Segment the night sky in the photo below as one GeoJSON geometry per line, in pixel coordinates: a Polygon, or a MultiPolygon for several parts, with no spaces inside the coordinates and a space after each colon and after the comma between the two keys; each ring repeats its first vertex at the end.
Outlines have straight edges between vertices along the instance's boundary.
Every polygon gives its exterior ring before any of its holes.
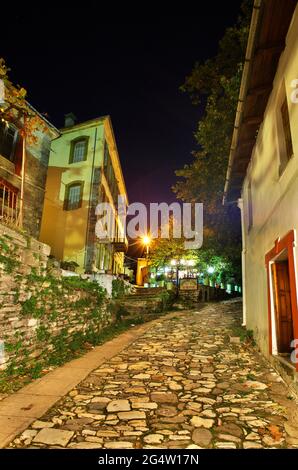
{"type": "Polygon", "coordinates": [[[235,23],[239,10],[240,1],[218,2],[200,2],[199,13],[188,16],[159,16],[148,13],[140,15],[139,19],[124,17],[120,19],[90,5],[85,9],[72,6],[71,13],[61,10],[18,8],[11,12],[6,35],[7,41],[1,41],[0,53],[12,70],[10,75],[14,82],[19,83],[27,89],[29,101],[41,112],[46,112],[50,121],[58,127],[62,127],[65,113],[72,112],[82,121],[103,115],[109,114],[112,120],[130,202],[170,202],[176,199],[170,188],[176,181],[174,171],[191,161],[191,151],[195,148],[194,133],[201,111],[192,105],[188,96],[178,90],[186,75],[190,73],[195,61],[201,61],[215,54],[218,43],[226,27],[235,23]]]}

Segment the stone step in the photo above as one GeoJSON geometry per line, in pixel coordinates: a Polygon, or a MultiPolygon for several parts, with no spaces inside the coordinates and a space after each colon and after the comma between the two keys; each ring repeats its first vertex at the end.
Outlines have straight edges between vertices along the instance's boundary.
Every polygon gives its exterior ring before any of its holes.
{"type": "Polygon", "coordinates": [[[154,294],[158,294],[165,290],[164,288],[149,288],[137,287],[136,289],[136,293],[141,295],[154,294]]]}

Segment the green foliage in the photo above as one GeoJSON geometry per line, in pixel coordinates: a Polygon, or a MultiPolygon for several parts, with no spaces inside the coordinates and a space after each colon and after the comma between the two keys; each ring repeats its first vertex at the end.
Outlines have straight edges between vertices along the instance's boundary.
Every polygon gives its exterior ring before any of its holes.
{"type": "Polygon", "coordinates": [[[32,379],[36,379],[40,377],[42,372],[43,366],[44,365],[40,362],[36,362],[32,367],[30,371],[30,375],[32,379]]]}
{"type": "Polygon", "coordinates": [[[37,300],[34,296],[31,297],[22,303],[22,314],[25,315],[33,315],[33,313],[36,308],[37,304],[37,300]]]}
{"type": "Polygon", "coordinates": [[[0,237],[0,252],[3,252],[8,253],[10,249],[8,244],[7,241],[6,239],[5,241],[5,238],[0,237]]]}
{"type": "Polygon", "coordinates": [[[60,264],[61,269],[62,269],[75,272],[77,267],[79,267],[79,264],[74,261],[62,261],[60,264]]]}
{"type": "Polygon", "coordinates": [[[93,303],[91,298],[83,298],[76,301],[72,304],[72,307],[75,309],[84,309],[90,307],[92,304],[93,303]]]}
{"type": "Polygon", "coordinates": [[[124,280],[120,279],[113,279],[112,284],[112,297],[113,299],[122,298],[126,295],[128,290],[125,284],[124,280]]]}
{"type": "Polygon", "coordinates": [[[4,255],[0,254],[0,264],[3,264],[5,272],[9,274],[13,272],[20,264],[18,261],[10,257],[10,255],[4,255]]]}
{"type": "Polygon", "coordinates": [[[85,279],[75,276],[68,277],[62,278],[61,283],[62,287],[69,291],[78,290],[84,290],[91,294],[95,296],[97,300],[97,305],[102,304],[106,297],[106,290],[102,287],[96,282],[85,279]]]}
{"type": "Polygon", "coordinates": [[[171,237],[169,239],[161,238],[154,240],[152,245],[150,257],[151,265],[154,267],[158,267],[163,266],[168,263],[173,259],[181,259],[186,255],[184,245],[184,239],[175,239],[171,237]]]}
{"type": "Polygon", "coordinates": [[[50,338],[51,334],[47,329],[45,326],[41,325],[41,327],[40,325],[36,331],[36,337],[39,342],[47,341],[50,338]]]}
{"type": "Polygon", "coordinates": [[[22,349],[23,344],[22,340],[20,340],[16,342],[8,342],[5,344],[5,348],[7,353],[11,353],[12,352],[16,354],[22,349]]]}
{"type": "Polygon", "coordinates": [[[55,310],[52,310],[48,317],[49,319],[49,321],[53,322],[58,318],[59,314],[60,313],[55,310]]]}
{"type": "Polygon", "coordinates": [[[172,291],[163,291],[160,295],[159,297],[161,301],[161,308],[162,312],[165,312],[171,310],[172,308],[176,297],[174,292],[172,291]]]}
{"type": "Polygon", "coordinates": [[[232,334],[235,336],[239,336],[241,342],[245,342],[253,345],[254,347],[256,344],[254,337],[254,334],[252,330],[248,330],[244,327],[240,326],[234,326],[232,330],[232,334]]]}
{"type": "MultiPolygon", "coordinates": [[[[206,277],[215,282],[224,284],[232,280],[240,284],[241,282],[241,266],[238,262],[239,253],[238,246],[231,247],[228,254],[222,249],[221,245],[213,237],[206,240],[203,248],[195,250],[185,250],[182,239],[158,239],[154,241],[150,258],[151,264],[153,268],[164,267],[170,264],[172,259],[178,260],[182,259],[195,261],[195,268],[206,277]],[[211,265],[214,269],[214,273],[211,275],[206,272],[211,265]]],[[[183,270],[183,265],[178,268],[183,270]]]]}
{"type": "Polygon", "coordinates": [[[166,281],[167,278],[166,278],[165,274],[157,274],[155,280],[155,282],[159,282],[166,281]]]}
{"type": "Polygon", "coordinates": [[[28,299],[22,303],[22,314],[26,316],[30,316],[34,318],[38,318],[42,317],[45,313],[45,307],[43,306],[38,306],[38,299],[33,296],[28,299]]]}

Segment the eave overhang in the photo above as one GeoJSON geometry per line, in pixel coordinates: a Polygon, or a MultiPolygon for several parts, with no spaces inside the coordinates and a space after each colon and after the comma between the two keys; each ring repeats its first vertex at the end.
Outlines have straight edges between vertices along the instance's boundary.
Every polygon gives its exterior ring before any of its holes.
{"type": "Polygon", "coordinates": [[[223,203],[225,204],[237,202],[241,194],[242,186],[255,144],[259,128],[263,121],[266,108],[271,93],[281,54],[285,48],[287,35],[297,3],[297,0],[255,0],[254,4],[249,36],[236,116],[224,191],[223,203]]]}

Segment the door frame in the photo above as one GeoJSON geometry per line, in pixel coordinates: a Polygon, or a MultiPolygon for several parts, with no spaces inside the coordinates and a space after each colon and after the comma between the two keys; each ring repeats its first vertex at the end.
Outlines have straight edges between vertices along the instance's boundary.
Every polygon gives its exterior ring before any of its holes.
{"type": "MultiPolygon", "coordinates": [[[[276,326],[274,300],[274,295],[272,275],[272,271],[271,267],[281,253],[287,250],[288,256],[289,277],[291,296],[292,315],[293,323],[294,339],[298,339],[298,315],[297,292],[296,262],[295,251],[294,249],[296,245],[296,234],[295,230],[291,230],[283,239],[278,238],[275,242],[275,246],[266,254],[265,259],[267,273],[268,307],[269,342],[269,355],[277,355],[276,326]]],[[[298,373],[298,363],[296,363],[296,370],[298,373]]]]}

